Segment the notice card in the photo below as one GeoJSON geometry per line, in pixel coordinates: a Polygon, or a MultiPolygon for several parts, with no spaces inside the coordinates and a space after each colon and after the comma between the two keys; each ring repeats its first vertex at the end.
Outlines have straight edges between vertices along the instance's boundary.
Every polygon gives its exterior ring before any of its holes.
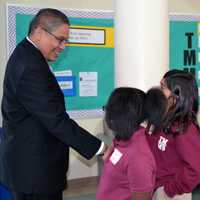
{"type": "Polygon", "coordinates": [[[97,83],[98,81],[97,72],[79,72],[79,95],[83,97],[96,96],[97,96],[97,83]]]}

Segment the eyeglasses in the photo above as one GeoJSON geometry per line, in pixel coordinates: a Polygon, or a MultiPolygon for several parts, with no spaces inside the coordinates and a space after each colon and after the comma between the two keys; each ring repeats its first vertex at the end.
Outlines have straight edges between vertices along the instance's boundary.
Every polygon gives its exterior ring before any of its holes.
{"type": "Polygon", "coordinates": [[[62,39],[52,33],[46,29],[42,27],[42,29],[55,38],[59,43],[60,44],[58,45],[65,44],[69,41],[66,39],[62,39]]]}

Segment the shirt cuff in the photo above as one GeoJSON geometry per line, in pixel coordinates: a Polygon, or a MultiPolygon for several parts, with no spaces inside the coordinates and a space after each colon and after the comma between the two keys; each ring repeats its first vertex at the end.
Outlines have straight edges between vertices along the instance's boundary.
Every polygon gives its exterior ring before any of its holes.
{"type": "Polygon", "coordinates": [[[103,154],[104,152],[105,145],[104,142],[101,142],[101,145],[99,149],[96,154],[97,155],[103,154]]]}

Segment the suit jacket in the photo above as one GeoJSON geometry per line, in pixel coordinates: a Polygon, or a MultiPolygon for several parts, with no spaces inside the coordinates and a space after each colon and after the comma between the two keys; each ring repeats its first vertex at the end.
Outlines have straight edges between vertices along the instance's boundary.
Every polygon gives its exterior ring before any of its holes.
{"type": "Polygon", "coordinates": [[[4,81],[3,90],[2,108],[4,136],[0,145],[0,181],[7,186],[16,191],[27,193],[52,193],[60,191],[64,189],[66,185],[66,173],[68,168],[69,150],[70,146],[87,159],[93,157],[100,147],[101,143],[98,139],[79,126],[70,118],[66,112],[64,101],[64,97],[55,78],[50,69],[47,62],[39,50],[28,41],[25,38],[16,48],[12,54],[7,64],[4,81]]]}

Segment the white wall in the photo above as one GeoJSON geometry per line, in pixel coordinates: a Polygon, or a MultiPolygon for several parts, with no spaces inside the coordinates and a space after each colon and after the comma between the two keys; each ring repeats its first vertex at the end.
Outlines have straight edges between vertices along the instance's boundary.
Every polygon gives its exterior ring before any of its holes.
{"type": "Polygon", "coordinates": [[[169,12],[172,13],[181,13],[188,14],[186,13],[191,14],[200,14],[200,1],[198,0],[169,0],[169,12]]]}
{"type": "MultiPolygon", "coordinates": [[[[108,10],[113,10],[113,0],[55,0],[43,0],[45,1],[37,0],[0,0],[0,22],[1,26],[0,31],[0,42],[1,46],[0,57],[0,102],[2,97],[2,86],[5,69],[6,61],[7,61],[6,54],[6,3],[37,6],[38,7],[44,7],[65,8],[85,9],[108,10]]],[[[69,179],[84,177],[93,176],[97,176],[97,165],[94,159],[89,162],[81,158],[73,150],[70,156],[70,162],[69,179]]],[[[78,123],[85,128],[95,135],[99,133],[102,133],[103,129],[102,124],[102,120],[100,117],[99,119],[79,120],[78,119],[78,123]]],[[[0,113],[0,126],[2,123],[2,118],[0,113]]]]}

